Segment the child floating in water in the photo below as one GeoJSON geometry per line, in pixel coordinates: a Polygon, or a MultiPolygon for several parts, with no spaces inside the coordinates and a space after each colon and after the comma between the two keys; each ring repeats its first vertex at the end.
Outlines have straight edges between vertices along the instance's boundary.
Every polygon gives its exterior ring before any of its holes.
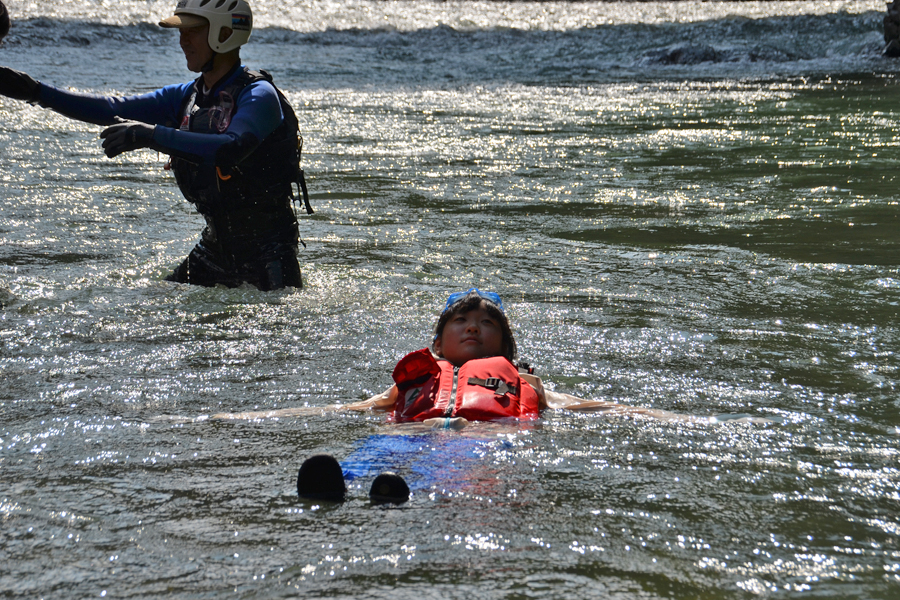
{"type": "MultiPolygon", "coordinates": [[[[587,401],[568,395],[545,390],[539,378],[514,364],[517,352],[515,341],[499,294],[472,289],[451,294],[436,324],[431,347],[413,352],[402,358],[393,371],[394,387],[367,400],[349,405],[328,407],[324,410],[389,411],[395,423],[421,423],[436,428],[462,429],[471,421],[534,420],[546,407],[585,411],[599,411],[614,415],[641,415],[664,420],[704,423],[716,422],[716,418],[686,416],[659,410],[633,407],[605,401],[587,401]]],[[[306,460],[298,473],[298,494],[302,497],[342,501],[346,490],[340,464],[330,455],[316,455],[306,460]]],[[[392,473],[382,473],[374,481],[369,495],[376,501],[402,502],[409,498],[409,489],[403,479],[392,473]]],[[[253,419],[309,413],[319,409],[302,408],[249,413],[212,415],[220,419],[253,419]]]]}
{"type": "Polygon", "coordinates": [[[367,401],[349,406],[350,411],[377,408],[391,411],[394,422],[422,422],[459,427],[470,421],[488,421],[512,418],[534,420],[546,404],[540,380],[526,373],[520,373],[513,361],[516,356],[516,344],[500,298],[496,293],[474,289],[450,295],[438,320],[430,349],[423,349],[409,354],[398,363],[392,374],[395,384],[386,392],[367,401]]]}
{"type": "Polygon", "coordinates": [[[610,415],[642,415],[661,420],[707,423],[715,422],[715,417],[695,417],[659,410],[629,406],[607,401],[588,401],[566,394],[545,390],[540,378],[513,363],[517,354],[516,343],[499,294],[472,289],[451,294],[437,321],[431,347],[408,354],[398,363],[393,372],[394,386],[367,400],[347,405],[333,405],[321,408],[307,407],[240,413],[223,413],[211,415],[212,419],[240,419],[251,420],[339,410],[361,411],[378,410],[391,412],[390,418],[397,423],[419,422],[438,428],[462,429],[471,421],[493,421],[510,419],[533,420],[545,408],[601,412],[610,415]]]}
{"type": "Polygon", "coordinates": [[[652,409],[638,408],[605,401],[587,401],[565,394],[545,390],[540,379],[529,372],[528,367],[518,368],[514,363],[517,352],[516,343],[499,294],[472,289],[451,294],[436,324],[431,348],[413,352],[402,359],[393,371],[394,387],[366,401],[345,406],[347,410],[389,409],[395,422],[423,422],[438,427],[460,429],[470,421],[493,421],[512,418],[531,420],[538,417],[541,410],[548,408],[563,408],[585,411],[602,411],[613,414],[639,414],[667,420],[710,421],[652,409]]]}

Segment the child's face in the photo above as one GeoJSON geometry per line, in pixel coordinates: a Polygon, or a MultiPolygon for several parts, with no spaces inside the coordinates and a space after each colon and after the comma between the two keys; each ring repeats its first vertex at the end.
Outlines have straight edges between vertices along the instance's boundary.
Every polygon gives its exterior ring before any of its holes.
{"type": "Polygon", "coordinates": [[[471,359],[498,356],[502,355],[503,345],[503,335],[500,323],[482,308],[477,308],[468,312],[455,315],[447,322],[441,334],[434,342],[434,351],[440,356],[446,359],[456,366],[460,366],[471,359]]]}

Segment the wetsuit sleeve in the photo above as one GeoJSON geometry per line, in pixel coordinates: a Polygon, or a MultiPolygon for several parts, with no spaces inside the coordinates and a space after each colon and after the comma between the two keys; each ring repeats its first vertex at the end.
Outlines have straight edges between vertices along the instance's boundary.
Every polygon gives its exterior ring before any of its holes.
{"type": "Polygon", "coordinates": [[[154,133],[154,148],[195,163],[225,167],[237,165],[250,155],[281,123],[283,119],[279,98],[274,87],[266,81],[257,81],[246,87],[237,98],[234,116],[226,131],[221,134],[198,133],[183,131],[170,127],[157,127],[154,133]]]}
{"type": "Polygon", "coordinates": [[[70,118],[99,125],[107,126],[116,123],[116,118],[143,122],[148,124],[168,126],[177,126],[182,102],[191,84],[187,83],[165,87],[147,94],[125,97],[111,97],[69,92],[42,83],[39,90],[38,103],[42,107],[51,109],[70,118]]]}

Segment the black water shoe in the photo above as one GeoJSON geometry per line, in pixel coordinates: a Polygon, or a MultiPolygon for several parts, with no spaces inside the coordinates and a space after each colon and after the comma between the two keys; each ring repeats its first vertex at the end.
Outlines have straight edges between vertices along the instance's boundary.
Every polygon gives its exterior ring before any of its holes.
{"type": "Polygon", "coordinates": [[[391,472],[384,472],[377,476],[372,484],[369,494],[371,500],[378,503],[402,503],[407,501],[410,496],[410,491],[408,486],[403,478],[395,473],[391,472]]]}
{"type": "Polygon", "coordinates": [[[337,460],[329,454],[318,454],[310,457],[303,463],[298,472],[297,487],[298,496],[302,498],[340,502],[344,500],[346,492],[346,487],[343,477],[342,470],[337,460]]]}

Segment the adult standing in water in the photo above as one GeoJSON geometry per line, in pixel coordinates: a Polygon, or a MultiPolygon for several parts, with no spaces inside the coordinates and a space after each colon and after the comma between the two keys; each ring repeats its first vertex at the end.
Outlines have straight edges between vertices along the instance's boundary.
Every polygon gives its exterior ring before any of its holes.
{"type": "Polygon", "coordinates": [[[38,82],[26,74],[0,66],[0,94],[49,108],[74,119],[109,126],[101,134],[106,155],[110,157],[145,147],[171,155],[170,164],[182,193],[207,220],[200,242],[166,280],[208,286],[222,284],[231,287],[247,282],[263,290],[303,286],[297,256],[299,235],[297,223],[291,203],[293,182],[305,189],[299,164],[299,127],[293,110],[265,73],[251,71],[240,64],[239,49],[251,37],[252,11],[246,0],[179,0],[174,15],[158,23],[162,27],[179,29],[181,47],[190,71],[201,74],[196,81],[168,86],[148,94],[126,97],[106,97],[71,93],[38,82]]]}

